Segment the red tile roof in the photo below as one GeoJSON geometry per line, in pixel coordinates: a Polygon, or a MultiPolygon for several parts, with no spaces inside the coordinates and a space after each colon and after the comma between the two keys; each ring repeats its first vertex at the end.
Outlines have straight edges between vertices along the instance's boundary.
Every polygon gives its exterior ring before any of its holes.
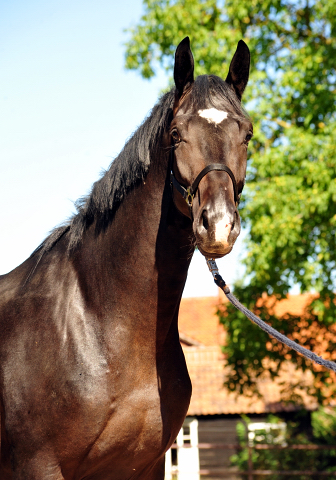
{"type": "MultiPolygon", "coordinates": [[[[295,405],[281,402],[281,391],[283,387],[280,383],[288,379],[311,383],[311,373],[307,371],[304,375],[288,362],[282,372],[281,379],[276,382],[272,381],[266,374],[259,382],[259,390],[262,397],[250,397],[229,393],[225,387],[228,371],[225,367],[224,359],[218,346],[206,346],[202,347],[183,347],[193,387],[193,391],[188,415],[242,414],[259,414],[269,412],[290,411],[295,409],[295,405]]],[[[317,401],[297,389],[295,393],[302,393],[306,410],[311,410],[317,408],[317,401]]]]}
{"type": "Polygon", "coordinates": [[[223,344],[225,337],[225,333],[223,328],[219,323],[218,317],[216,314],[219,304],[219,297],[201,297],[197,298],[182,298],[179,314],[179,331],[204,345],[210,346],[223,344]]]}
{"type": "MultiPolygon", "coordinates": [[[[305,383],[312,384],[312,375],[309,371],[304,374],[292,364],[288,363],[284,366],[280,379],[275,383],[266,375],[257,383],[263,398],[254,397],[238,396],[228,392],[225,385],[228,373],[220,347],[225,341],[225,331],[219,323],[216,313],[218,306],[227,300],[221,297],[187,298],[182,298],[179,315],[179,328],[182,335],[181,341],[193,386],[193,392],[188,415],[199,415],[259,413],[283,411],[293,409],[294,405],[285,405],[281,400],[282,381],[289,384],[289,380],[300,380],[305,383]],[[190,340],[193,339],[196,343],[192,346],[191,342],[183,344],[183,335],[190,340]]],[[[293,315],[301,315],[310,299],[310,295],[291,295],[287,298],[276,303],[273,311],[278,315],[289,313],[293,315]]],[[[317,407],[315,399],[301,392],[306,409],[313,409],[317,407]]]]}

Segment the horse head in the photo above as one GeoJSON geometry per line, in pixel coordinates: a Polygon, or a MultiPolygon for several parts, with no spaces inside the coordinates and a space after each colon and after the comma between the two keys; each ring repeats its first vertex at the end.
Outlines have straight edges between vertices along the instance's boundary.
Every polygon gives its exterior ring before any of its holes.
{"type": "Polygon", "coordinates": [[[225,81],[213,75],[204,75],[194,79],[194,63],[188,36],[178,46],[175,56],[174,77],[176,89],[173,111],[173,119],[170,126],[171,150],[171,183],[173,187],[174,202],[179,211],[191,218],[197,246],[203,255],[214,258],[222,257],[230,252],[240,232],[241,226],[238,205],[245,179],[248,143],[252,136],[252,124],[241,105],[241,97],[248,81],[250,60],[249,49],[244,42],[240,41],[231,62],[228,75],[225,81]]]}

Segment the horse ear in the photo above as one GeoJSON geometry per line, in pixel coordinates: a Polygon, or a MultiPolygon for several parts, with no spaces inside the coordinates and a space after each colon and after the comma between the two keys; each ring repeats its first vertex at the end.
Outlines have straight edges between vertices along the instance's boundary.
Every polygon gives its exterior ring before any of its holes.
{"type": "Polygon", "coordinates": [[[240,40],[238,43],[236,51],[231,61],[229,72],[227,76],[226,81],[232,87],[236,93],[236,94],[240,101],[248,81],[249,76],[250,62],[250,52],[248,47],[244,41],[240,40]]]}
{"type": "Polygon", "coordinates": [[[176,88],[177,98],[180,99],[186,89],[190,87],[194,80],[194,61],[192,53],[190,47],[190,42],[189,37],[185,37],[180,43],[177,48],[175,54],[174,77],[175,84],[176,88]]]}

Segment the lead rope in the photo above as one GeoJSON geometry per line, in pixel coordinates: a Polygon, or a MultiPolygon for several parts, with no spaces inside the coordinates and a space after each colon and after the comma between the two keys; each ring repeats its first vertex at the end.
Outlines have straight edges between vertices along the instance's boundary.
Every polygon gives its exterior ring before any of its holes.
{"type": "Polygon", "coordinates": [[[229,288],[219,273],[217,265],[215,260],[211,258],[207,258],[206,261],[209,269],[214,279],[215,284],[223,291],[230,303],[254,323],[267,333],[279,341],[316,363],[323,366],[328,369],[336,372],[336,362],[325,360],[309,350],[303,347],[294,341],[288,338],[266,323],[240,303],[235,296],[231,293],[229,288]]]}

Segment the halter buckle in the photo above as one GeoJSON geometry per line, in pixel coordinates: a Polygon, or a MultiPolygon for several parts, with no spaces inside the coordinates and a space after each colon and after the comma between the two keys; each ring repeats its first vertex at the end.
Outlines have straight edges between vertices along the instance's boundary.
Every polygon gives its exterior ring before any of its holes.
{"type": "Polygon", "coordinates": [[[191,191],[191,187],[188,187],[186,190],[186,197],[185,199],[187,204],[191,209],[193,202],[193,200],[194,196],[191,191]]]}

